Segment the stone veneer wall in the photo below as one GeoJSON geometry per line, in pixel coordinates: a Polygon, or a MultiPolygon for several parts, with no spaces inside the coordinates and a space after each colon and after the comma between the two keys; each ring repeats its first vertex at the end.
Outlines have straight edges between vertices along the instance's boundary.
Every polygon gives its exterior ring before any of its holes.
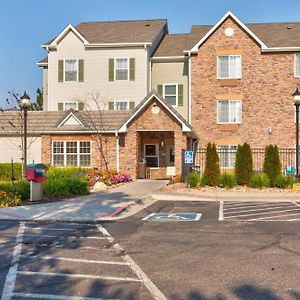
{"type": "Polygon", "coordinates": [[[241,28],[229,17],[208,39],[200,48],[198,54],[192,58],[192,125],[200,138],[200,147],[205,147],[208,142],[214,142],[218,144],[236,144],[246,142],[253,147],[263,147],[268,144],[276,144],[282,147],[294,147],[295,141],[294,104],[291,96],[300,80],[294,77],[294,53],[262,53],[259,45],[241,28]],[[229,55],[239,53],[242,57],[242,78],[238,80],[223,80],[217,79],[217,55],[229,55]],[[242,123],[238,125],[233,124],[223,125],[217,124],[217,100],[242,100],[242,123]],[[228,38],[223,31],[228,27],[234,28],[234,34],[228,38]],[[268,127],[272,127],[272,134],[268,133],[268,127]]]}

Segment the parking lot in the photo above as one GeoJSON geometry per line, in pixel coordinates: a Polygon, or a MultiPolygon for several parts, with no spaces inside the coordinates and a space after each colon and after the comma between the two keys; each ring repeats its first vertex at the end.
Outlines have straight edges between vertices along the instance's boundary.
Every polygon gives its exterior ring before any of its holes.
{"type": "Polygon", "coordinates": [[[159,291],[151,281],[126,253],[123,248],[119,245],[101,225],[55,224],[40,225],[21,222],[16,237],[16,245],[13,252],[13,263],[7,274],[1,300],[16,299],[123,299],[151,299],[155,295],[159,295],[159,291]]]}

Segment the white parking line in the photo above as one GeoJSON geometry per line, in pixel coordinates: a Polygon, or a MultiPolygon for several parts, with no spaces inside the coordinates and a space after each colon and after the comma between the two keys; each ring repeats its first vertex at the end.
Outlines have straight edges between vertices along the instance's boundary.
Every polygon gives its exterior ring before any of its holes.
{"type": "MultiPolygon", "coordinates": [[[[224,211],[231,210],[236,210],[244,208],[259,207],[259,208],[264,207],[273,207],[277,205],[280,205],[277,203],[266,203],[262,204],[256,204],[248,205],[244,206],[232,207],[227,208],[228,205],[226,203],[225,206],[224,211]]],[[[286,204],[281,203],[279,204],[284,207],[288,206],[291,206],[291,203],[287,202],[286,204]]]]}
{"type": "Polygon", "coordinates": [[[47,227],[49,228],[45,227],[44,228],[42,227],[31,227],[27,226],[26,228],[34,231],[35,230],[51,231],[74,231],[72,232],[76,231],[76,229],[64,228],[55,228],[47,227]]]}
{"type": "MultiPolygon", "coordinates": [[[[121,257],[127,262],[128,262],[131,268],[135,273],[141,280],[145,286],[149,291],[154,298],[154,299],[161,300],[167,300],[167,299],[164,295],[148,277],[142,270],[127,253],[121,257]]],[[[97,226],[99,230],[103,235],[107,237],[110,242],[113,243],[113,247],[117,250],[123,252],[124,250],[117,242],[116,244],[114,239],[104,227],[100,225],[97,225],[97,226]]]]}
{"type": "Polygon", "coordinates": [[[22,271],[17,271],[17,273],[23,275],[38,276],[42,276],[65,277],[78,278],[97,279],[104,280],[119,281],[136,282],[140,282],[143,280],[136,278],[125,277],[105,276],[96,275],[82,274],[62,273],[42,272],[22,271]]]}
{"type": "Polygon", "coordinates": [[[99,240],[103,240],[107,239],[105,237],[101,237],[91,236],[81,237],[66,235],[67,236],[53,235],[37,234],[23,234],[24,237],[28,236],[29,237],[41,237],[56,238],[61,237],[68,238],[85,239],[92,239],[99,240]]]}
{"type": "Polygon", "coordinates": [[[221,199],[219,207],[219,221],[223,221],[224,220],[223,209],[224,211],[223,207],[224,203],[221,199]]]}
{"type": "MultiPolygon", "coordinates": [[[[272,216],[260,218],[257,218],[249,219],[249,221],[263,220],[272,218],[273,219],[281,217],[284,217],[282,218],[287,217],[297,215],[299,216],[300,214],[298,213],[296,213],[294,214],[281,215],[277,216],[272,216]]],[[[284,220],[287,221],[289,220],[284,220]]]]}
{"type": "Polygon", "coordinates": [[[57,295],[45,294],[38,294],[20,293],[13,293],[13,297],[26,298],[47,299],[52,300],[118,300],[110,298],[108,299],[100,298],[82,297],[66,296],[57,295]]]}
{"type": "Polygon", "coordinates": [[[12,259],[11,265],[7,275],[6,278],[4,286],[2,295],[1,300],[10,300],[12,297],[15,283],[17,274],[18,265],[19,257],[21,253],[22,244],[24,229],[25,231],[25,222],[20,222],[18,233],[16,238],[16,242],[17,244],[14,249],[12,259]]]}
{"type": "Polygon", "coordinates": [[[231,216],[227,217],[229,216],[224,217],[224,219],[233,218],[243,217],[256,215],[271,214],[282,213],[291,211],[300,210],[300,207],[299,209],[295,209],[285,210],[273,212],[262,212],[258,213],[244,214],[231,216]]]}
{"type": "Polygon", "coordinates": [[[291,202],[294,204],[299,207],[300,207],[300,204],[296,202],[291,202]]]}
{"type": "MultiPolygon", "coordinates": [[[[260,208],[256,209],[244,210],[239,210],[235,212],[232,211],[228,212],[224,212],[225,216],[227,214],[233,214],[245,212],[258,211],[269,210],[280,209],[285,207],[283,206],[278,206],[276,207],[272,207],[260,208]]],[[[289,206],[289,208],[291,208],[294,206],[289,206]]]]}
{"type": "Polygon", "coordinates": [[[109,261],[93,260],[79,259],[63,257],[47,256],[40,255],[32,256],[24,255],[20,255],[20,257],[27,259],[36,259],[53,260],[57,260],[74,262],[83,263],[101,264],[120,265],[129,265],[129,263],[125,262],[109,261]]]}

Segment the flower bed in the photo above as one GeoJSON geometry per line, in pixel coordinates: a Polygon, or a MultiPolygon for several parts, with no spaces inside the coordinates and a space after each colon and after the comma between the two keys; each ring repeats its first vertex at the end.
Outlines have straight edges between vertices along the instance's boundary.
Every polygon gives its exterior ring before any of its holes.
{"type": "Polygon", "coordinates": [[[0,207],[2,208],[14,206],[18,206],[21,205],[21,198],[17,193],[1,192],[0,193],[0,207]]]}

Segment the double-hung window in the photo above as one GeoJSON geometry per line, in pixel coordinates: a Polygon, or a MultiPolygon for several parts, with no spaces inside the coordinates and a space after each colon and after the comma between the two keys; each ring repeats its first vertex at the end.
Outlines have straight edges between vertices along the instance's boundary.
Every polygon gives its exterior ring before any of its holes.
{"type": "Polygon", "coordinates": [[[218,144],[217,149],[220,159],[220,167],[223,168],[234,168],[235,166],[236,155],[237,147],[236,145],[219,145],[218,144]]]}
{"type": "Polygon", "coordinates": [[[118,102],[114,102],[114,110],[128,110],[129,108],[129,102],[127,101],[116,101],[118,102]]]}
{"type": "Polygon", "coordinates": [[[241,122],[241,116],[242,112],[241,105],[241,101],[239,100],[218,100],[217,105],[217,122],[222,124],[223,123],[233,123],[240,124],[241,122]]]}
{"type": "Polygon", "coordinates": [[[241,78],[241,56],[239,55],[226,55],[222,56],[218,56],[217,59],[217,78],[222,79],[241,78]]]}
{"type": "Polygon", "coordinates": [[[66,59],[65,62],[65,74],[64,81],[78,81],[78,61],[75,59],[66,59]]]}
{"type": "Polygon", "coordinates": [[[90,167],[91,163],[91,141],[54,141],[52,147],[52,164],[55,166],[73,166],[90,167]]]}
{"type": "Polygon", "coordinates": [[[76,102],[65,102],[64,105],[64,110],[68,110],[70,109],[77,110],[78,108],[78,103],[76,102]]]}
{"type": "Polygon", "coordinates": [[[163,88],[163,96],[167,103],[168,103],[173,106],[177,106],[178,104],[178,84],[164,84],[163,88]]]}
{"type": "Polygon", "coordinates": [[[295,77],[300,77],[300,53],[296,53],[295,56],[295,77]]]}
{"type": "Polygon", "coordinates": [[[115,61],[115,80],[128,80],[129,78],[129,59],[127,58],[116,58],[115,61]]]}

